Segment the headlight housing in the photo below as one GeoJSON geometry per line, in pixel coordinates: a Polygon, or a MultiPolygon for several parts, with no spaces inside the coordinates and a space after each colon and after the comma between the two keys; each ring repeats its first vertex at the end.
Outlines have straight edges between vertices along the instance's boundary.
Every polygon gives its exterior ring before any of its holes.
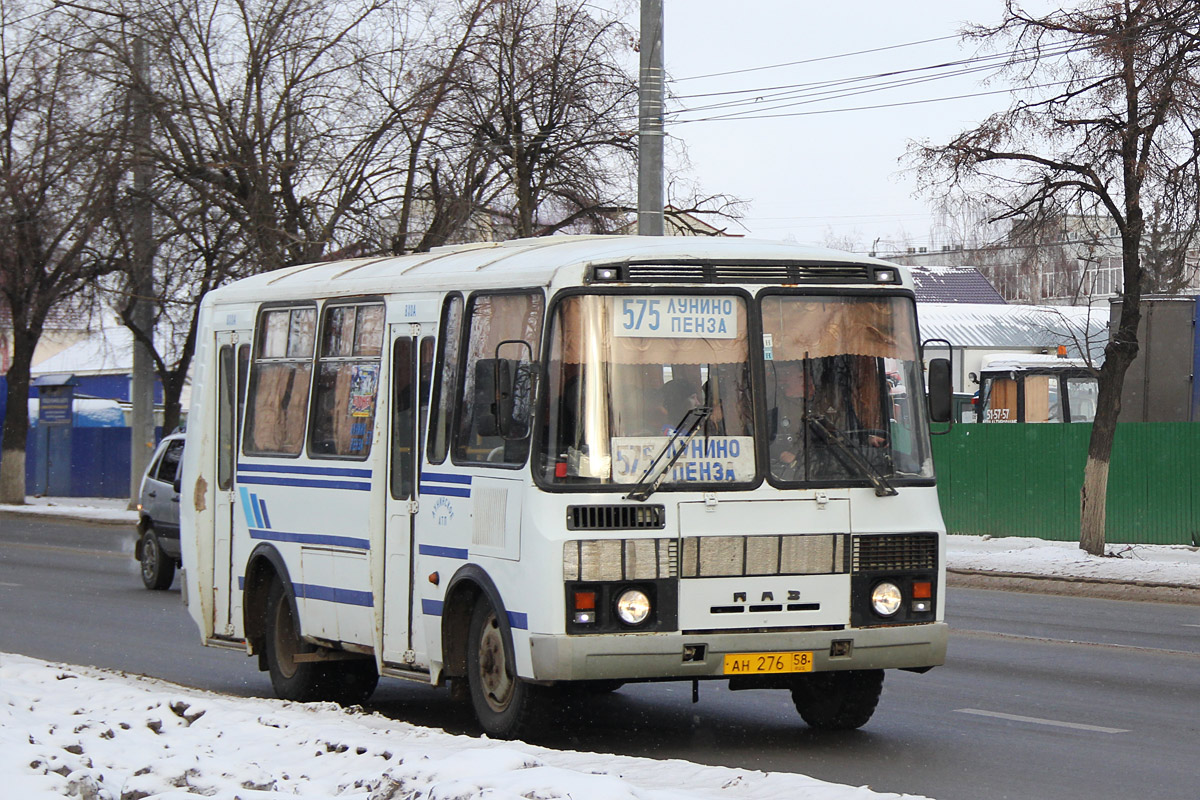
{"type": "Polygon", "coordinates": [[[899,611],[903,600],[901,590],[896,584],[889,581],[884,581],[877,584],[873,589],[870,596],[872,609],[881,617],[892,617],[899,611]]]}
{"type": "Polygon", "coordinates": [[[631,588],[621,592],[616,601],[616,612],[619,619],[624,623],[631,626],[640,625],[649,617],[651,609],[650,600],[646,593],[639,589],[631,588]]]}

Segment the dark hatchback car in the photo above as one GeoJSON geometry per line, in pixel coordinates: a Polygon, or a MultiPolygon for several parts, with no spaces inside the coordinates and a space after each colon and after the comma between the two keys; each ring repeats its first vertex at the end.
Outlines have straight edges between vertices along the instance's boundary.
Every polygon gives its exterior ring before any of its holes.
{"type": "Polygon", "coordinates": [[[139,561],[142,580],[147,589],[164,590],[171,586],[176,569],[180,562],[180,535],[179,482],[185,435],[179,433],[166,436],[159,445],[142,480],[139,494],[137,536],[133,557],[139,561]]]}

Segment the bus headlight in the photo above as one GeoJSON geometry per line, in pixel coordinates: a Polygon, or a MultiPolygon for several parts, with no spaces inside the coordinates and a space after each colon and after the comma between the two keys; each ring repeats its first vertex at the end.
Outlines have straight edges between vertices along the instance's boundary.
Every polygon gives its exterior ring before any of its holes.
{"type": "Polygon", "coordinates": [[[902,594],[898,586],[885,580],[875,586],[871,594],[871,602],[873,610],[882,617],[890,617],[897,613],[902,603],[902,594]]]}
{"type": "Polygon", "coordinates": [[[649,597],[642,590],[630,588],[624,591],[619,595],[616,604],[616,611],[620,620],[627,625],[638,625],[645,621],[650,613],[651,606],[649,597]]]}

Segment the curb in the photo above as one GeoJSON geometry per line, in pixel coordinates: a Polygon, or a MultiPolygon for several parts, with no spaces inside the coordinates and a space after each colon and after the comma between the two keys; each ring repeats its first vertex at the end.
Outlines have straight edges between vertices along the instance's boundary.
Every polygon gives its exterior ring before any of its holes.
{"type": "Polygon", "coordinates": [[[952,587],[1013,591],[1104,599],[1159,602],[1200,605],[1200,586],[1181,584],[1157,583],[1145,581],[1124,581],[1100,578],[1037,575],[947,568],[947,586],[952,587]]]}
{"type": "Polygon", "coordinates": [[[0,506],[0,514],[12,518],[18,518],[27,517],[42,520],[66,520],[81,521],[104,525],[123,526],[137,526],[136,512],[130,512],[136,516],[129,519],[118,519],[102,517],[97,517],[86,512],[51,512],[36,510],[37,506],[8,506],[0,506]]]}

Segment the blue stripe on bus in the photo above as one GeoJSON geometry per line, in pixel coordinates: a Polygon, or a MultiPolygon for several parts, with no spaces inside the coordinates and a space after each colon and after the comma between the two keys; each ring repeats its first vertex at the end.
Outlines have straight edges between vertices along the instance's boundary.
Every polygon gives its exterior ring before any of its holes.
{"type": "Polygon", "coordinates": [[[250,529],[250,535],[252,539],[308,544],[327,545],[346,547],[364,550],[370,550],[369,539],[344,536],[321,534],[297,533],[257,529],[250,529]]]}
{"type": "Polygon", "coordinates": [[[371,489],[370,483],[334,481],[329,481],[310,479],[277,478],[269,477],[247,476],[239,474],[237,479],[240,484],[272,485],[308,488],[322,488],[367,491],[371,489]]]}
{"type": "Polygon", "coordinates": [[[472,483],[472,476],[447,473],[436,473],[428,471],[422,471],[421,476],[421,480],[426,480],[444,483],[464,484],[468,485],[472,483]]]}
{"type": "Polygon", "coordinates": [[[248,526],[257,526],[261,527],[261,520],[258,519],[258,515],[255,508],[256,504],[252,503],[249,491],[244,487],[240,487],[239,492],[242,502],[244,514],[247,520],[248,526]]]}
{"type": "Polygon", "coordinates": [[[467,488],[445,487],[433,485],[429,485],[422,482],[419,488],[420,493],[425,495],[458,497],[469,498],[471,495],[471,490],[467,488]]]}
{"type": "Polygon", "coordinates": [[[269,529],[271,525],[269,518],[265,499],[261,498],[258,498],[258,504],[261,510],[261,514],[263,522],[262,527],[269,529]]]}
{"type": "Polygon", "coordinates": [[[465,560],[469,557],[467,548],[457,548],[433,545],[427,545],[423,544],[418,546],[418,552],[423,555],[437,556],[465,560]]]}
{"type": "Polygon", "coordinates": [[[371,469],[360,469],[337,467],[298,466],[282,465],[272,465],[240,463],[236,467],[239,472],[258,472],[341,477],[371,478],[373,473],[371,469]]]}
{"type": "Polygon", "coordinates": [[[425,615],[442,616],[444,601],[427,599],[422,599],[422,610],[425,615]]]}
{"type": "Polygon", "coordinates": [[[297,598],[311,599],[358,606],[373,607],[373,594],[368,591],[361,591],[321,585],[293,583],[293,589],[297,598]]]}
{"type": "Polygon", "coordinates": [[[527,614],[523,612],[514,612],[510,611],[506,614],[511,627],[524,630],[528,628],[527,614]]]}

